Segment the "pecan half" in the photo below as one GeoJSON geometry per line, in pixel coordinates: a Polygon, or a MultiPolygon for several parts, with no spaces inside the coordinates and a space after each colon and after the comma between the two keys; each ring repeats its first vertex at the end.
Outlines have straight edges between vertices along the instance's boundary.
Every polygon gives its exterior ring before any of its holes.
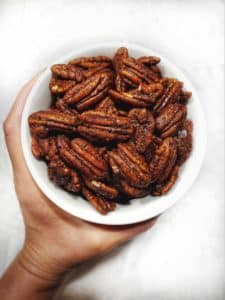
{"type": "Polygon", "coordinates": [[[143,57],[139,57],[138,60],[139,63],[149,66],[152,66],[158,64],[160,62],[160,58],[155,56],[141,56],[143,57]]]}
{"type": "Polygon", "coordinates": [[[144,188],[148,186],[150,182],[150,174],[148,166],[143,156],[138,153],[135,148],[132,144],[118,144],[116,149],[108,152],[110,166],[114,175],[114,176],[118,176],[128,182],[131,186],[139,188],[144,188]]]}
{"type": "Polygon", "coordinates": [[[133,128],[129,121],[129,118],[121,116],[115,115],[110,115],[104,112],[98,111],[93,111],[89,110],[89,111],[83,113],[79,115],[79,119],[81,123],[77,129],[80,134],[88,139],[98,141],[104,142],[117,141],[122,141],[126,140],[131,136],[133,132],[133,128]]]}
{"type": "Polygon", "coordinates": [[[34,113],[29,116],[28,120],[29,124],[32,134],[42,137],[46,137],[48,133],[54,131],[65,133],[71,133],[76,132],[76,128],[78,121],[77,116],[75,115],[65,113],[56,111],[52,111],[51,110],[47,111],[39,111],[34,113]]]}
{"type": "Polygon", "coordinates": [[[161,80],[161,81],[164,87],[164,90],[162,95],[157,101],[153,108],[153,112],[156,114],[158,114],[169,104],[178,102],[181,91],[183,84],[183,83],[175,79],[171,78],[165,78],[161,80]]]}
{"type": "Polygon", "coordinates": [[[130,198],[140,198],[145,196],[148,195],[149,191],[147,188],[140,188],[134,187],[130,185],[124,180],[120,180],[119,186],[120,184],[120,189],[124,194],[130,198]]]}
{"type": "Polygon", "coordinates": [[[156,136],[154,135],[152,135],[151,143],[150,143],[148,147],[144,153],[145,158],[148,163],[150,162],[152,158],[155,153],[156,150],[162,142],[162,140],[156,136]]]}
{"type": "Polygon", "coordinates": [[[55,137],[41,138],[40,138],[36,136],[32,136],[31,150],[33,155],[38,159],[44,159],[48,161],[55,159],[56,156],[57,158],[58,152],[58,151],[56,143],[56,139],[55,137]]]}
{"type": "Polygon", "coordinates": [[[153,157],[150,162],[149,166],[151,177],[150,179],[152,183],[156,181],[160,183],[166,181],[171,172],[175,164],[177,155],[176,144],[174,139],[170,137],[171,138],[166,138],[161,144],[155,152],[154,156],[153,157]]]}
{"type": "Polygon", "coordinates": [[[31,146],[31,150],[34,157],[38,159],[40,159],[44,157],[45,153],[43,150],[43,149],[40,143],[40,140],[46,141],[48,146],[48,141],[47,137],[46,139],[39,139],[38,137],[34,136],[32,136],[31,146]]]}
{"type": "Polygon", "coordinates": [[[58,99],[55,103],[55,106],[53,110],[60,111],[58,112],[63,112],[67,114],[70,114],[76,116],[78,115],[78,111],[75,109],[68,106],[67,103],[64,102],[62,98],[58,99]]]}
{"type": "Polygon", "coordinates": [[[112,84],[112,73],[108,72],[103,72],[105,73],[100,73],[93,76],[86,80],[82,83],[77,85],[72,88],[64,95],[63,99],[67,104],[71,105],[75,105],[79,112],[88,109],[99,102],[99,101],[105,97],[108,91],[108,90],[112,84]]]}
{"type": "Polygon", "coordinates": [[[56,94],[60,94],[60,95],[65,93],[66,92],[76,84],[75,81],[69,80],[64,80],[60,79],[52,78],[49,84],[49,88],[51,92],[51,93],[56,94]]]}
{"type": "Polygon", "coordinates": [[[116,73],[119,73],[121,70],[123,66],[123,60],[127,58],[128,58],[128,49],[124,47],[120,47],[116,52],[113,58],[113,65],[115,69],[116,73]]]}
{"type": "Polygon", "coordinates": [[[180,96],[180,100],[178,101],[182,104],[186,105],[190,99],[192,95],[192,92],[188,91],[181,91],[180,96]]]}
{"type": "Polygon", "coordinates": [[[97,194],[104,197],[104,198],[109,199],[116,199],[118,196],[118,190],[114,187],[107,184],[103,182],[92,179],[87,179],[83,178],[85,185],[91,190],[97,194]]]}
{"type": "Polygon", "coordinates": [[[155,128],[155,120],[151,112],[144,108],[145,109],[133,109],[129,112],[129,116],[134,126],[135,130],[132,140],[135,146],[136,150],[140,153],[144,153],[147,149],[152,141],[154,128],[155,128]]]}
{"type": "Polygon", "coordinates": [[[186,117],[187,113],[187,109],[184,105],[176,103],[177,104],[168,104],[164,109],[158,116],[156,119],[156,129],[162,139],[167,137],[176,135],[186,117]]]}
{"type": "Polygon", "coordinates": [[[48,175],[50,179],[51,180],[56,184],[63,187],[66,190],[72,192],[77,192],[79,191],[81,186],[80,184],[80,180],[78,174],[73,170],[69,168],[65,164],[60,158],[57,158],[53,160],[48,164],[48,175]]]}
{"type": "Polygon", "coordinates": [[[51,69],[52,73],[59,78],[64,79],[73,80],[79,83],[80,82],[83,80],[83,70],[80,68],[72,65],[66,64],[56,64],[51,67],[51,69]]]}
{"type": "Polygon", "coordinates": [[[151,69],[147,67],[143,64],[139,62],[135,59],[131,57],[129,57],[123,59],[123,67],[121,71],[119,72],[122,78],[126,78],[135,84],[138,85],[143,82],[150,83],[158,81],[158,78],[157,78],[155,73],[151,71],[151,69]]]}
{"type": "Polygon", "coordinates": [[[178,132],[178,136],[175,138],[177,145],[177,163],[179,166],[181,165],[187,160],[191,153],[192,149],[193,140],[192,136],[193,124],[191,120],[185,120],[182,127],[178,132]]]}
{"type": "Polygon", "coordinates": [[[137,125],[135,126],[142,125],[143,125],[147,123],[151,123],[150,124],[149,130],[152,132],[154,131],[155,125],[154,118],[150,111],[144,108],[135,108],[130,110],[128,115],[130,118],[133,124],[137,125]]]}
{"type": "Polygon", "coordinates": [[[116,72],[115,87],[116,90],[120,92],[122,92],[126,91],[126,84],[124,80],[121,76],[120,73],[123,67],[123,59],[128,58],[128,52],[127,48],[123,47],[120,47],[116,52],[113,58],[113,62],[114,68],[116,72]]]}
{"type": "Polygon", "coordinates": [[[85,78],[89,78],[97,74],[107,72],[112,72],[112,70],[108,67],[104,66],[106,65],[100,64],[99,66],[91,68],[88,69],[83,71],[83,74],[85,78]]]}
{"type": "Polygon", "coordinates": [[[120,92],[110,89],[108,93],[112,96],[113,100],[120,103],[124,103],[131,106],[136,107],[149,107],[153,105],[161,94],[163,90],[163,86],[159,83],[154,83],[147,86],[145,85],[140,85],[138,89],[132,90],[128,92],[120,92]]]}
{"type": "Polygon", "coordinates": [[[159,81],[162,77],[161,71],[159,67],[156,65],[160,62],[160,58],[153,56],[143,56],[138,59],[138,62],[148,68],[148,72],[151,79],[156,82],[157,81],[159,81]]]}
{"type": "Polygon", "coordinates": [[[178,177],[179,171],[179,166],[175,165],[171,173],[169,178],[165,181],[161,183],[157,183],[151,188],[151,192],[150,192],[152,196],[160,196],[167,193],[174,185],[178,177]]]}
{"type": "Polygon", "coordinates": [[[66,140],[64,136],[58,136],[57,141],[60,156],[63,160],[66,163],[70,166],[74,168],[78,171],[83,175],[95,179],[102,179],[106,178],[108,174],[107,171],[107,165],[104,159],[100,155],[98,149],[84,139],[78,138],[73,139],[70,143],[66,140]]]}
{"type": "Polygon", "coordinates": [[[110,57],[106,56],[94,56],[92,57],[82,57],[74,59],[69,62],[69,65],[74,65],[85,68],[93,68],[98,67],[101,65],[105,66],[103,67],[111,66],[112,62],[112,60],[110,57]]]}
{"type": "Polygon", "coordinates": [[[103,197],[94,193],[87,188],[86,187],[82,187],[82,193],[85,198],[95,207],[97,211],[104,215],[111,211],[115,210],[116,206],[116,203],[112,201],[107,200],[103,197]]]}
{"type": "Polygon", "coordinates": [[[163,78],[162,77],[162,74],[160,68],[156,65],[152,65],[151,67],[150,65],[150,69],[154,74],[155,72],[155,76],[159,79],[163,78]]]}

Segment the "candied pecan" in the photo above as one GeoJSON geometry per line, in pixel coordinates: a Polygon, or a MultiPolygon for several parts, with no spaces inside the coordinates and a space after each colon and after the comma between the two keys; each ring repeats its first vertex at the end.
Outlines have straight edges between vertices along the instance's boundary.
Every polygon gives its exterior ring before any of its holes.
{"type": "Polygon", "coordinates": [[[125,81],[126,80],[123,80],[119,74],[116,75],[115,84],[115,89],[119,92],[125,92],[127,89],[127,85],[125,81]]]}
{"type": "Polygon", "coordinates": [[[155,124],[153,115],[152,115],[150,111],[149,111],[145,108],[135,108],[130,110],[128,115],[130,118],[133,124],[134,124],[137,126],[141,124],[142,125],[146,124],[147,123],[152,123],[149,125],[151,125],[149,129],[152,133],[154,130],[155,124]]]}
{"type": "Polygon", "coordinates": [[[126,89],[126,84],[124,80],[120,75],[120,73],[123,67],[123,59],[128,58],[128,52],[127,48],[121,47],[116,52],[113,58],[113,62],[114,68],[116,72],[115,87],[116,90],[120,92],[124,92],[126,89]]]}
{"type": "Polygon", "coordinates": [[[153,112],[156,114],[158,114],[169,104],[178,102],[180,93],[183,85],[183,83],[175,79],[171,78],[165,78],[161,80],[161,81],[164,87],[164,90],[162,95],[161,96],[156,102],[153,108],[153,112]]]}
{"type": "Polygon", "coordinates": [[[192,145],[193,141],[192,140],[192,136],[193,124],[191,120],[185,120],[182,127],[178,132],[178,136],[175,138],[177,145],[177,163],[179,166],[183,164],[188,158],[189,157],[192,150],[192,145]]]}
{"type": "Polygon", "coordinates": [[[74,59],[69,62],[69,65],[74,65],[85,68],[91,68],[98,67],[101,65],[105,66],[103,67],[111,66],[112,62],[112,60],[110,57],[106,56],[94,56],[92,57],[82,57],[74,59]]]}
{"type": "Polygon", "coordinates": [[[140,57],[138,60],[138,62],[142,64],[148,68],[149,77],[153,79],[153,81],[157,81],[162,78],[162,75],[160,69],[157,65],[160,61],[160,58],[152,56],[143,56],[145,57],[140,57]]]}
{"type": "MultiPolygon", "coordinates": [[[[38,159],[41,159],[44,155],[43,150],[39,142],[40,139],[38,137],[34,136],[32,136],[31,146],[31,150],[34,157],[38,159]]],[[[49,140],[47,139],[41,139],[44,140],[49,140]]]]}
{"type": "Polygon", "coordinates": [[[86,78],[93,77],[91,76],[98,74],[96,73],[111,72],[113,71],[104,65],[102,64],[96,67],[90,68],[86,70],[83,71],[83,74],[85,78],[86,78]]]}
{"type": "Polygon", "coordinates": [[[95,75],[84,81],[83,83],[76,85],[72,88],[64,95],[63,99],[67,104],[71,105],[75,105],[78,110],[78,111],[82,111],[91,107],[96,104],[107,95],[108,90],[112,84],[112,74],[109,72],[104,72],[95,75]]]}
{"type": "Polygon", "coordinates": [[[57,141],[60,156],[64,162],[71,166],[81,173],[81,174],[90,178],[97,179],[104,179],[107,175],[107,166],[106,162],[100,154],[97,147],[96,149],[92,144],[81,138],[77,138],[73,139],[70,143],[66,140],[64,136],[58,136],[57,141]]]}
{"type": "Polygon", "coordinates": [[[159,80],[157,73],[154,72],[143,64],[139,62],[135,59],[131,57],[129,57],[123,59],[123,67],[119,72],[122,78],[126,78],[135,84],[138,85],[143,82],[149,83],[156,82],[159,80]]]}
{"type": "Polygon", "coordinates": [[[56,138],[54,137],[43,138],[39,138],[35,136],[33,136],[32,139],[32,152],[35,157],[39,159],[42,158],[43,158],[48,161],[49,161],[57,157],[58,153],[56,142],[56,138]]]}
{"type": "Polygon", "coordinates": [[[50,88],[51,93],[56,94],[62,94],[66,92],[75,85],[75,81],[69,80],[65,80],[53,78],[50,81],[49,86],[49,90],[50,88]]]}
{"type": "Polygon", "coordinates": [[[136,149],[139,153],[143,153],[145,152],[152,141],[154,128],[155,128],[155,120],[151,112],[144,108],[142,109],[131,109],[128,116],[130,117],[132,123],[133,123],[135,130],[134,134],[133,139],[132,139],[136,149]]]}
{"type": "Polygon", "coordinates": [[[175,164],[177,155],[176,146],[175,140],[173,138],[169,137],[169,138],[164,139],[161,144],[155,152],[150,162],[149,166],[151,177],[150,179],[152,183],[156,181],[160,183],[165,181],[168,177],[169,176],[171,171],[175,164]]]}
{"type": "Polygon", "coordinates": [[[122,79],[124,83],[123,86],[124,84],[124,90],[120,90],[122,91],[126,91],[134,89],[137,89],[137,85],[135,84],[127,78],[124,78],[122,79]]]}
{"type": "Polygon", "coordinates": [[[85,198],[95,207],[97,211],[104,215],[111,211],[113,211],[116,207],[116,203],[112,201],[108,200],[107,200],[103,197],[94,193],[85,187],[82,187],[82,193],[85,198]]]}
{"type": "Polygon", "coordinates": [[[45,137],[48,133],[53,131],[71,133],[76,132],[76,127],[78,122],[77,117],[76,115],[73,115],[61,112],[48,110],[50,111],[39,111],[34,113],[29,116],[28,120],[31,131],[33,134],[41,137],[45,137]]]}
{"type": "Polygon", "coordinates": [[[120,190],[126,195],[131,198],[140,198],[146,196],[149,192],[147,188],[140,188],[134,187],[130,185],[124,180],[120,180],[120,190]]]}
{"type": "Polygon", "coordinates": [[[178,177],[179,170],[179,166],[175,165],[171,173],[169,178],[165,181],[161,183],[157,183],[151,188],[151,192],[150,192],[152,196],[160,196],[167,193],[173,186],[175,183],[178,177]]]}
{"type": "Polygon", "coordinates": [[[144,153],[145,158],[148,163],[150,162],[156,150],[160,144],[161,144],[162,140],[154,135],[152,135],[151,143],[150,143],[148,147],[144,153]]]}
{"type": "Polygon", "coordinates": [[[148,83],[152,82],[151,81],[147,76],[147,68],[145,68],[142,64],[138,64],[136,60],[133,58],[129,57],[124,59],[123,60],[123,67],[119,72],[122,77],[122,78],[126,78],[135,84],[138,85],[142,82],[145,81],[148,83]]]}
{"type": "Polygon", "coordinates": [[[177,104],[168,104],[158,116],[157,115],[156,122],[156,130],[160,135],[161,138],[165,138],[167,137],[176,135],[183,122],[186,117],[187,113],[187,109],[184,105],[176,103],[177,104]]]}
{"type": "Polygon", "coordinates": [[[180,99],[179,101],[180,103],[185,105],[186,104],[187,104],[192,95],[192,92],[188,91],[181,91],[180,95],[180,99]]]}
{"type": "Polygon", "coordinates": [[[80,180],[77,173],[73,170],[67,167],[63,161],[59,158],[58,157],[55,159],[50,161],[48,165],[48,175],[50,179],[51,180],[56,184],[60,186],[61,186],[68,191],[74,192],[78,192],[80,189],[80,180]]]}
{"type": "Polygon", "coordinates": [[[76,116],[78,115],[78,111],[75,109],[68,106],[62,98],[58,99],[55,103],[55,107],[53,108],[57,111],[62,112],[76,116]]]}
{"type": "Polygon", "coordinates": [[[123,59],[129,58],[128,57],[128,49],[124,47],[120,47],[116,52],[113,58],[113,63],[116,73],[119,73],[123,66],[123,59]]]}
{"type": "Polygon", "coordinates": [[[55,102],[54,107],[55,109],[61,112],[67,111],[66,110],[70,107],[68,107],[67,103],[64,102],[62,98],[58,98],[55,102]]]}
{"type": "Polygon", "coordinates": [[[92,179],[83,178],[85,185],[91,190],[97,194],[104,197],[104,198],[109,199],[114,199],[118,197],[118,190],[114,187],[107,184],[103,182],[92,179]]]}
{"type": "Polygon", "coordinates": [[[105,142],[114,141],[122,141],[126,140],[131,136],[133,132],[133,128],[129,121],[129,118],[122,116],[115,115],[110,115],[104,112],[100,111],[94,111],[90,110],[79,115],[79,119],[81,123],[77,129],[80,134],[88,139],[92,140],[105,142]]]}
{"type": "Polygon", "coordinates": [[[118,175],[125,180],[132,186],[139,188],[147,187],[150,182],[150,174],[148,166],[143,156],[138,153],[135,148],[132,144],[121,144],[121,143],[117,145],[117,149],[108,152],[110,166],[114,175],[118,175]]]}
{"type": "Polygon", "coordinates": [[[139,63],[144,64],[148,66],[152,66],[158,64],[160,62],[160,58],[155,56],[141,56],[143,57],[139,57],[137,60],[139,63]]]}
{"type": "Polygon", "coordinates": [[[162,79],[162,74],[160,69],[157,65],[153,65],[149,67],[150,71],[154,73],[154,77],[155,75],[157,79],[158,77],[158,80],[162,79]]]}
{"type": "Polygon", "coordinates": [[[51,67],[51,69],[52,73],[59,78],[65,79],[74,80],[79,83],[80,82],[83,80],[83,70],[80,68],[72,65],[66,64],[56,64],[51,67]]]}
{"type": "Polygon", "coordinates": [[[120,103],[124,103],[134,107],[148,107],[153,105],[161,94],[163,89],[163,86],[159,83],[153,83],[148,86],[143,87],[145,86],[143,85],[138,88],[139,89],[132,90],[128,92],[120,92],[110,89],[108,93],[112,96],[113,100],[120,103]]]}

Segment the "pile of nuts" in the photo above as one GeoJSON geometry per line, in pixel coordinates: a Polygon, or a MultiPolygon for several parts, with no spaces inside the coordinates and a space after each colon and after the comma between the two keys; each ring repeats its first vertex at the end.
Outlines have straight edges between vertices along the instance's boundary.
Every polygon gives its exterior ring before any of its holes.
{"type": "Polygon", "coordinates": [[[52,105],[48,110],[35,112],[29,116],[29,124],[32,136],[32,152],[35,157],[46,161],[48,168],[48,175],[51,180],[69,192],[83,195],[102,215],[116,209],[116,203],[128,203],[130,199],[143,197],[149,194],[153,196],[159,196],[168,192],[177,180],[180,166],[186,161],[192,151],[192,123],[187,117],[187,106],[191,93],[183,90],[183,83],[173,78],[163,78],[158,66],[160,58],[152,56],[136,58],[130,57],[126,48],[119,48],[112,59],[106,56],[86,57],[77,58],[66,64],[59,64],[51,66],[52,76],[49,86],[52,98],[52,105]]]}

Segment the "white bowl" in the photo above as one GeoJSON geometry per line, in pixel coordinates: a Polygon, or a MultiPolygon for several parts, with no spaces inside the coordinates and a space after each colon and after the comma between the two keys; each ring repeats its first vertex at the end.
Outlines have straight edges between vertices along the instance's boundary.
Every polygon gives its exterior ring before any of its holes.
{"type": "Polygon", "coordinates": [[[180,171],[180,175],[175,185],[169,193],[160,197],[156,197],[146,196],[145,198],[135,199],[128,205],[117,205],[116,210],[104,216],[100,214],[86,201],[80,197],[71,194],[58,187],[48,179],[46,163],[35,159],[31,152],[31,138],[27,120],[29,115],[35,111],[47,109],[51,102],[48,86],[51,75],[50,67],[43,73],[35,84],[28,98],[23,112],[21,129],[22,145],[26,162],[33,177],[39,187],[49,199],[62,209],[75,216],[94,223],[117,225],[130,224],[146,220],[162,213],[174,204],[179,199],[181,199],[194,182],[199,172],[204,156],[206,144],[206,136],[205,123],[201,105],[194,87],[182,72],[173,64],[161,55],[147,48],[135,44],[115,42],[107,42],[76,50],[63,57],[58,59],[56,63],[65,63],[75,57],[99,55],[107,55],[112,56],[117,48],[124,46],[128,48],[131,56],[137,57],[147,55],[153,55],[158,56],[162,59],[160,65],[164,76],[174,77],[184,82],[185,89],[192,91],[193,95],[188,107],[188,115],[192,120],[194,124],[193,139],[193,150],[191,155],[180,171]]]}

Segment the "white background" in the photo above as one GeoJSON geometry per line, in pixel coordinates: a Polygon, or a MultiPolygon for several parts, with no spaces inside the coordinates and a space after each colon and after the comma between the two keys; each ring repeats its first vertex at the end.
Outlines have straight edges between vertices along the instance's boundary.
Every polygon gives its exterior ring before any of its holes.
{"type": "MultiPolygon", "coordinates": [[[[162,216],[153,229],[105,257],[76,269],[59,294],[58,299],[73,300],[149,300],[221,300],[225,298],[224,265],[224,201],[223,184],[224,176],[223,167],[224,161],[223,154],[224,134],[223,80],[224,76],[223,45],[224,34],[223,27],[224,17],[223,12],[224,1],[182,1],[114,0],[108,1],[36,0],[0,0],[0,119],[2,123],[14,98],[22,84],[40,69],[49,64],[63,54],[72,50],[77,46],[86,45],[91,42],[117,40],[135,42],[159,51],[171,60],[186,73],[196,87],[205,112],[208,128],[208,143],[204,165],[194,185],[184,198],[162,216]]],[[[10,166],[1,131],[0,138],[0,274],[4,271],[21,247],[24,235],[21,215],[13,188],[10,166]]]]}

